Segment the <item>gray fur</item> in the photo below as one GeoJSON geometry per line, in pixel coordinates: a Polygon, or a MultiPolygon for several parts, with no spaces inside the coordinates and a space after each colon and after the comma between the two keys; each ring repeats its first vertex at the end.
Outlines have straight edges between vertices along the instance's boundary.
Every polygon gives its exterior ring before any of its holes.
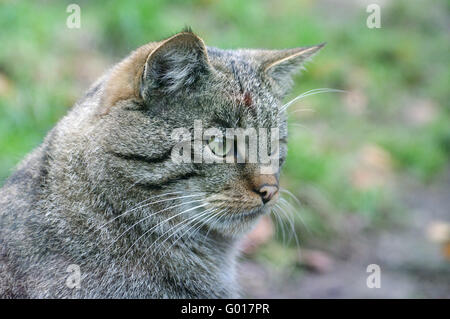
{"type": "MultiPolygon", "coordinates": [[[[139,88],[140,97],[122,98],[101,110],[100,104],[108,92],[105,88],[117,68],[110,70],[97,81],[71,110],[49,133],[42,144],[26,157],[0,191],[0,296],[4,298],[219,298],[240,296],[235,272],[239,240],[271,206],[262,204],[249,185],[258,171],[258,164],[173,164],[169,155],[175,142],[170,139],[171,130],[180,127],[193,128],[193,119],[201,119],[205,128],[229,125],[233,127],[279,127],[281,138],[285,139],[287,132],[285,113],[278,113],[291,73],[281,80],[280,74],[287,74],[286,68],[299,68],[299,63],[282,64],[275,81],[262,67],[265,62],[286,56],[286,51],[240,50],[223,50],[204,47],[194,35],[186,31],[188,41],[159,49],[158,54],[146,61],[139,88]],[[218,218],[206,213],[199,226],[186,234],[173,232],[186,224],[176,225],[202,214],[209,208],[221,213],[218,218]],[[81,289],[71,289],[66,285],[67,267],[72,264],[80,265],[81,289]],[[251,92],[251,106],[244,105],[239,98],[245,92],[251,92]],[[206,207],[191,209],[203,203],[206,207]]],[[[286,156],[286,145],[281,143],[281,158],[286,156]]]]}

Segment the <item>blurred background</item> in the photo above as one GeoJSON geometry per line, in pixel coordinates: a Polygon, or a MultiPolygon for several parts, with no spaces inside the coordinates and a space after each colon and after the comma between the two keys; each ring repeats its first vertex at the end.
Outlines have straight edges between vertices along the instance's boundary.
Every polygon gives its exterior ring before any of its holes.
{"type": "Polygon", "coordinates": [[[312,89],[323,88],[343,89],[346,93],[325,93],[305,97],[289,108],[290,133],[288,158],[281,180],[287,190],[275,216],[263,219],[244,243],[240,277],[245,297],[290,298],[409,298],[450,297],[450,123],[449,94],[450,1],[392,1],[271,0],[223,1],[212,0],[170,1],[147,1],[75,1],[81,7],[81,28],[69,29],[66,25],[68,1],[0,1],[0,186],[26,153],[38,145],[49,130],[67,111],[97,77],[135,48],[150,41],[161,40],[188,25],[210,45],[222,48],[286,48],[328,42],[326,46],[296,79],[296,84],[290,98],[312,89]],[[381,28],[367,28],[368,3],[378,4],[381,9],[381,28]],[[367,266],[377,264],[381,271],[381,288],[369,288],[367,266]]]}

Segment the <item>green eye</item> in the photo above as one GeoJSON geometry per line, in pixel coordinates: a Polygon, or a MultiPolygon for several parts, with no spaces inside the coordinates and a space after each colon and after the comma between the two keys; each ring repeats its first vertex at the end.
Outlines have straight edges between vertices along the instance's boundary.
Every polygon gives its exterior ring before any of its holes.
{"type": "Polygon", "coordinates": [[[233,144],[231,140],[228,140],[224,138],[212,137],[208,140],[207,144],[210,149],[214,154],[218,156],[225,157],[231,151],[233,144]]]}

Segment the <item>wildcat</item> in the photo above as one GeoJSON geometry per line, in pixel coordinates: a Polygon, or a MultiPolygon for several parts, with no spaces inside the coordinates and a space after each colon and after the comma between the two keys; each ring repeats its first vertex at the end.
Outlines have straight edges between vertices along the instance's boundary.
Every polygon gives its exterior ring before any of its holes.
{"type": "Polygon", "coordinates": [[[163,41],[149,43],[139,48],[103,75],[48,134],[42,144],[24,159],[0,191],[0,296],[4,298],[223,298],[240,296],[235,272],[239,241],[263,214],[267,214],[278,198],[279,168],[272,174],[261,174],[257,163],[173,163],[170,153],[176,142],[169,137],[175,128],[183,127],[192,130],[194,119],[201,120],[204,126],[224,128],[275,127],[279,128],[279,154],[281,167],[286,156],[286,115],[281,102],[290,88],[292,75],[323,45],[281,50],[260,50],[252,49],[224,50],[206,46],[198,36],[187,29],[163,41]]]}

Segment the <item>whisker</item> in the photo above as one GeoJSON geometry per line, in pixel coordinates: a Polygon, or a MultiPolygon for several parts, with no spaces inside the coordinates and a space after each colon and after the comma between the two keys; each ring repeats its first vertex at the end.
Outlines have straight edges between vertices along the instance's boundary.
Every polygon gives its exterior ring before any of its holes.
{"type": "Polygon", "coordinates": [[[222,216],[221,216],[212,224],[210,226],[206,234],[205,235],[205,239],[216,224],[217,225],[222,218],[224,218],[225,215],[228,210],[224,211],[220,210],[220,213],[222,213],[222,216]]]}
{"type": "Polygon", "coordinates": [[[284,245],[286,245],[285,229],[285,225],[280,215],[279,216],[279,211],[281,208],[278,203],[274,205],[276,209],[273,209],[272,212],[273,212],[279,228],[281,229],[282,235],[282,240],[284,245]]]}
{"type": "MultiPolygon", "coordinates": [[[[296,244],[297,248],[300,248],[298,237],[295,228],[295,224],[293,218],[292,220],[292,215],[290,215],[287,211],[281,210],[281,211],[286,217],[290,225],[291,229],[291,238],[294,237],[296,244]]],[[[283,199],[279,202],[281,203],[283,199]]],[[[292,207],[291,205],[290,207],[292,207]]]]}
{"type": "MultiPolygon", "coordinates": [[[[190,237],[189,235],[189,238],[198,230],[201,228],[202,224],[207,222],[219,214],[220,214],[220,211],[217,211],[217,212],[203,220],[200,217],[200,220],[196,223],[190,227],[173,242],[165,251],[160,257],[155,264],[156,266],[159,262],[170,250],[183,236],[198,224],[199,224],[198,228],[194,230],[194,231],[190,237]]],[[[190,222],[189,224],[183,226],[185,227],[191,224],[190,222]]],[[[160,245],[161,248],[163,243],[163,241],[160,245]]],[[[204,214],[200,216],[202,217],[206,214],[204,214]]],[[[164,241],[166,241],[170,238],[168,238],[164,241]]],[[[173,236],[174,234],[170,235],[173,236]]],[[[210,213],[212,212],[207,212],[210,213]]]]}
{"type": "MultiPolygon", "coordinates": [[[[155,229],[155,228],[168,221],[168,219],[167,219],[160,223],[159,223],[143,233],[133,244],[127,251],[124,255],[123,259],[125,257],[131,249],[140,239],[151,231],[155,229]]],[[[151,248],[159,239],[171,231],[176,227],[186,221],[191,219],[196,216],[194,215],[193,217],[186,219],[188,220],[183,220],[175,225],[171,227],[165,232],[156,239],[147,249],[147,250],[151,248]]]]}
{"type": "MultiPolygon", "coordinates": [[[[150,229],[146,231],[147,233],[151,230],[172,219],[180,215],[198,208],[204,207],[208,204],[202,204],[184,211],[175,215],[171,216],[170,218],[166,219],[160,223],[159,223],[150,229]]],[[[154,246],[154,244],[158,242],[162,235],[161,235],[145,250],[138,262],[139,263],[149,250],[150,248],[154,246]]],[[[178,224],[170,228],[171,229],[172,229],[178,225],[178,224]]],[[[181,221],[179,224],[184,222],[185,221],[181,221]]]]}
{"type": "MultiPolygon", "coordinates": [[[[285,211],[281,205],[278,205],[278,215],[280,220],[280,224],[283,225],[283,232],[285,231],[285,227],[289,227],[290,226],[286,223],[290,222],[287,220],[285,211]]],[[[287,241],[283,233],[283,243],[286,247],[287,244],[287,241]]],[[[288,240],[291,240],[293,235],[290,232],[288,240]]],[[[286,233],[288,233],[287,230],[286,233]]]]}
{"type": "Polygon", "coordinates": [[[304,108],[296,110],[295,110],[291,112],[292,114],[304,112],[316,112],[316,110],[311,108],[304,108]]]}
{"type": "Polygon", "coordinates": [[[201,196],[201,194],[186,195],[185,196],[175,197],[144,204],[143,203],[155,198],[161,197],[174,194],[181,193],[183,192],[174,192],[172,193],[168,193],[160,195],[155,196],[140,202],[134,208],[130,209],[119,215],[110,220],[98,228],[96,231],[98,231],[115,220],[121,217],[138,209],[142,208],[147,207],[154,204],[185,198],[199,196],[201,196]]]}
{"type": "Polygon", "coordinates": [[[141,178],[140,178],[125,190],[129,191],[127,190],[129,190],[142,181],[146,178],[145,176],[141,178]]]}
{"type": "MultiPolygon", "coordinates": [[[[198,199],[200,200],[195,200],[184,203],[179,204],[165,208],[156,212],[152,213],[145,217],[141,219],[129,227],[118,237],[108,246],[108,249],[115,243],[124,235],[131,229],[142,222],[146,220],[159,213],[184,205],[196,202],[201,202],[202,200],[198,199]]],[[[164,222],[173,218],[174,217],[178,216],[180,214],[177,214],[166,220],[164,222]]],[[[159,225],[161,225],[160,224],[153,226],[155,227],[159,225]]]]}
{"type": "Polygon", "coordinates": [[[303,93],[294,98],[282,106],[281,105],[280,112],[280,113],[284,111],[291,105],[295,102],[305,97],[312,95],[323,93],[333,92],[337,92],[341,93],[346,92],[345,90],[326,88],[319,88],[317,89],[313,89],[303,93]]]}
{"type": "MultiPolygon", "coordinates": [[[[199,215],[195,215],[190,218],[186,220],[184,220],[171,228],[170,229],[170,230],[174,229],[180,225],[184,223],[183,227],[178,228],[167,238],[162,242],[160,242],[154,251],[159,251],[164,243],[165,242],[171,237],[177,233],[182,229],[185,227],[194,223],[194,225],[188,228],[187,232],[188,231],[194,226],[198,224],[195,222],[197,219],[202,217],[211,212],[211,210],[207,210],[205,211],[199,215]]],[[[158,240],[162,238],[167,232],[166,233],[158,237],[153,244],[149,246],[144,252],[142,256],[139,261],[139,264],[142,259],[142,258],[146,256],[152,246],[153,247],[157,242],[158,244],[158,240]]],[[[156,266],[162,258],[177,241],[181,239],[184,234],[184,232],[179,238],[175,240],[161,257],[155,262],[153,266],[156,266]]]]}
{"type": "MultiPolygon", "coordinates": [[[[295,212],[295,211],[299,211],[300,212],[303,205],[302,204],[298,198],[288,190],[286,189],[281,189],[281,193],[286,194],[288,194],[294,201],[298,206],[298,210],[296,210],[294,206],[284,198],[282,198],[281,197],[280,202],[283,202],[295,212]]],[[[300,213],[298,214],[293,214],[294,218],[297,216],[304,227],[308,232],[309,233],[311,233],[309,228],[307,224],[305,223],[301,214],[300,213]]]]}
{"type": "Polygon", "coordinates": [[[309,129],[308,127],[299,123],[291,122],[293,123],[288,123],[288,127],[291,126],[300,127],[298,128],[305,129],[309,129]]]}
{"type": "MultiPolygon", "coordinates": [[[[197,221],[193,226],[197,225],[199,223],[205,222],[208,220],[210,220],[213,215],[205,219],[201,218],[209,214],[215,214],[217,211],[217,209],[210,209],[194,217],[197,217],[195,218],[191,218],[190,222],[189,223],[185,223],[182,227],[180,227],[163,241],[160,243],[159,247],[154,251],[156,252],[161,248],[163,244],[177,233],[188,226],[189,225],[193,222],[197,221]]],[[[184,233],[179,236],[179,237],[166,251],[170,250],[171,247],[191,229],[194,227],[189,227],[184,233]]]]}
{"type": "Polygon", "coordinates": [[[288,189],[282,188],[280,190],[281,193],[285,193],[289,195],[301,208],[302,204],[298,198],[291,192],[288,189]]]}
{"type": "MultiPolygon", "coordinates": [[[[176,191],[178,192],[173,192],[156,195],[139,202],[133,208],[133,209],[138,206],[153,199],[165,196],[182,193],[181,191],[176,191]]],[[[115,220],[128,213],[130,211],[128,210],[123,213],[115,217],[111,220],[100,226],[97,230],[103,229],[102,228],[115,220]]]]}
{"type": "MultiPolygon", "coordinates": [[[[198,223],[196,223],[196,225],[199,224],[192,232],[188,237],[189,238],[194,237],[200,230],[202,226],[202,224],[208,223],[212,220],[217,216],[224,212],[220,210],[217,211],[217,212],[213,214],[208,218],[204,219],[206,220],[201,221],[198,223]]],[[[210,233],[211,227],[210,227],[205,235],[205,238],[207,238],[207,235],[210,233]]],[[[222,216],[223,218],[223,215],[219,217],[219,220],[222,216]]],[[[183,233],[183,237],[185,234],[186,233],[183,233]]]]}

